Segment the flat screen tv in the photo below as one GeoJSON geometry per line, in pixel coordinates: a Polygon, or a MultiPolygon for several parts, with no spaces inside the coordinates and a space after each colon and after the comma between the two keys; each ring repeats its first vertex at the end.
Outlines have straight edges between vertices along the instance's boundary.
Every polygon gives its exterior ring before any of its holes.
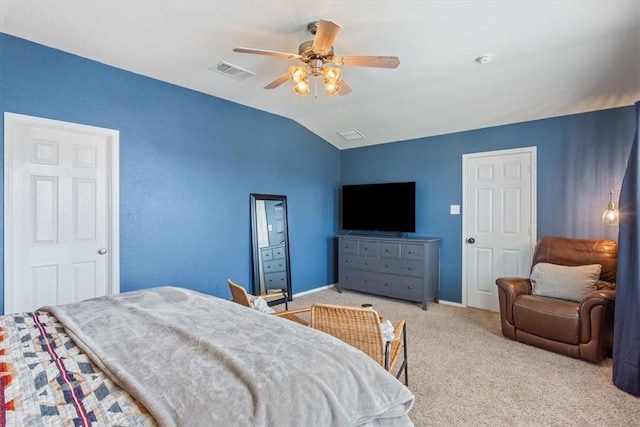
{"type": "Polygon", "coordinates": [[[415,232],[415,220],[416,182],[400,182],[396,183],[362,184],[358,185],[343,185],[342,190],[341,217],[343,230],[358,231],[403,232],[415,232]]]}

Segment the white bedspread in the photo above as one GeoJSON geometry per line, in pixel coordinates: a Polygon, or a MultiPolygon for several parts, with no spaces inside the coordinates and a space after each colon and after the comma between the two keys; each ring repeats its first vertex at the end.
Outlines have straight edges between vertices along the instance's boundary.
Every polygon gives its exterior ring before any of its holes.
{"type": "Polygon", "coordinates": [[[414,396],[405,386],[364,354],[342,342],[316,330],[224,300],[180,288],[162,287],[94,299],[78,303],[43,308],[57,317],[80,347],[109,375],[147,408],[161,426],[309,426],[412,425],[407,415],[413,404],[414,396]]]}

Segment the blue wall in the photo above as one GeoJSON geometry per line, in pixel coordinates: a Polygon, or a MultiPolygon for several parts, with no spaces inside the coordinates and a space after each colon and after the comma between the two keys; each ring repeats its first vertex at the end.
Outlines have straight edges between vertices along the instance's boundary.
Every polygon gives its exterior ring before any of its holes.
{"type": "MultiPolygon", "coordinates": [[[[121,290],[125,291],[165,284],[173,284],[224,297],[229,295],[226,280],[228,276],[240,283],[250,284],[250,240],[249,193],[287,194],[293,291],[298,292],[334,283],[335,251],[330,242],[336,232],[337,190],[339,186],[340,151],[291,120],[121,70],[0,33],[0,111],[17,113],[120,130],[120,162],[121,290]]],[[[4,285],[2,281],[0,296],[1,308],[4,285]]]]}
{"type": "Polygon", "coordinates": [[[417,181],[417,234],[442,237],[442,300],[461,302],[462,217],[449,215],[449,204],[462,204],[462,154],[537,145],[538,153],[538,236],[549,235],[592,238],[617,238],[617,229],[601,226],[599,217],[607,204],[609,190],[620,186],[634,130],[633,107],[615,109],[349,150],[340,151],[292,121],[203,94],[137,75],[0,33],[0,110],[120,130],[120,157],[121,287],[123,291],[173,283],[226,298],[226,277],[231,277],[242,283],[250,284],[249,193],[286,194],[288,199],[293,292],[299,292],[335,282],[336,275],[334,234],[338,231],[338,194],[340,184],[393,181],[417,181]]]}
{"type": "Polygon", "coordinates": [[[629,154],[635,128],[633,106],[622,108],[523,123],[341,151],[341,184],[399,181],[417,181],[417,222],[415,235],[441,237],[441,299],[456,302],[462,302],[462,215],[449,215],[449,206],[453,204],[462,205],[462,154],[531,146],[537,146],[537,236],[549,235],[580,238],[605,238],[617,240],[617,227],[603,226],[600,218],[608,203],[610,189],[620,189],[626,159],[629,154]]]}

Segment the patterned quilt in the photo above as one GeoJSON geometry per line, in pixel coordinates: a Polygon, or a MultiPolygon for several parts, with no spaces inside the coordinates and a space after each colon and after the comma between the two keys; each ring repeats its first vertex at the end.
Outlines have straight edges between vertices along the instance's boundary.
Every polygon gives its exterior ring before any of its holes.
{"type": "Polygon", "coordinates": [[[142,405],[100,371],[70,338],[56,318],[48,312],[35,312],[4,316],[0,316],[0,427],[13,426],[156,426],[155,421],[142,405]]]}

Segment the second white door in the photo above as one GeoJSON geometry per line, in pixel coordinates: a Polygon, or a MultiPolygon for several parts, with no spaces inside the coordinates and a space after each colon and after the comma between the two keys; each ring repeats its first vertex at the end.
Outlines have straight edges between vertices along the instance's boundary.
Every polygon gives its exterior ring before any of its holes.
{"type": "Polygon", "coordinates": [[[463,227],[463,304],[474,307],[495,311],[499,310],[496,279],[504,276],[528,277],[532,253],[536,238],[535,221],[535,177],[536,153],[535,146],[521,149],[469,154],[463,156],[463,198],[464,202],[463,227]]]}
{"type": "Polygon", "coordinates": [[[62,304],[120,291],[117,273],[117,212],[114,206],[117,200],[113,192],[117,190],[117,169],[113,164],[117,159],[117,132],[110,130],[24,116],[5,114],[5,180],[5,212],[7,221],[5,225],[5,246],[7,250],[5,268],[5,313],[36,310],[39,306],[62,304]]]}

